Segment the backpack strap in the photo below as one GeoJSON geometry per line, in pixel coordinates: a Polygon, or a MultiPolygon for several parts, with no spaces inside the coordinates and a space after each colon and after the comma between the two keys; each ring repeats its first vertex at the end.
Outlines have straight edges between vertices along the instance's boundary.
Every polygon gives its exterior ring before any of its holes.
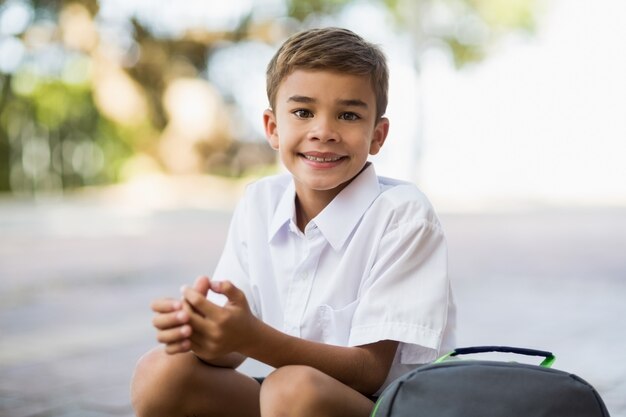
{"type": "Polygon", "coordinates": [[[440,363],[451,357],[461,355],[482,353],[495,352],[511,353],[530,356],[537,356],[544,357],[544,359],[540,364],[540,366],[548,368],[552,366],[556,358],[552,352],[531,349],[506,346],[477,346],[473,347],[457,348],[456,349],[442,356],[433,362],[436,363],[440,363]]]}

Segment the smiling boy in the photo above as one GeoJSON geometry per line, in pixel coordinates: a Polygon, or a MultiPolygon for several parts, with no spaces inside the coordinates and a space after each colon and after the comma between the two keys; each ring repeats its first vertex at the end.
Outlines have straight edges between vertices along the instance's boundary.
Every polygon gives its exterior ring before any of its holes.
{"type": "Polygon", "coordinates": [[[183,291],[183,300],[159,299],[152,304],[158,340],[166,347],[148,352],[138,363],[132,385],[133,405],[138,416],[300,416],[368,416],[374,404],[372,397],[402,373],[437,357],[442,350],[449,350],[453,344],[454,310],[447,273],[447,252],[442,228],[428,200],[414,185],[377,176],[367,156],[377,154],[386,140],[390,122],[383,116],[387,106],[388,70],[381,50],[347,29],[327,28],[300,32],[286,41],[268,65],[267,86],[270,108],[262,114],[267,138],[289,173],[262,179],[250,185],[234,214],[224,251],[212,278],[201,277],[183,291]],[[276,368],[262,383],[236,371],[236,367],[248,356],[276,368]],[[219,302],[216,294],[227,299],[219,302]]]}

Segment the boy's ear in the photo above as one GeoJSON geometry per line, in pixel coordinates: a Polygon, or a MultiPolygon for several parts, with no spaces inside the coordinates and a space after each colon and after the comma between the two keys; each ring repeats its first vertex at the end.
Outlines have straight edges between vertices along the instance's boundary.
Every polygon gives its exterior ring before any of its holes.
{"type": "Polygon", "coordinates": [[[375,155],[379,152],[385,141],[388,134],[389,128],[389,119],[382,117],[375,127],[370,145],[369,151],[370,155],[375,155]]]}
{"type": "Polygon", "coordinates": [[[271,109],[266,109],[263,113],[263,121],[265,130],[266,138],[273,149],[278,150],[279,144],[279,140],[278,136],[276,119],[274,114],[271,109]]]}

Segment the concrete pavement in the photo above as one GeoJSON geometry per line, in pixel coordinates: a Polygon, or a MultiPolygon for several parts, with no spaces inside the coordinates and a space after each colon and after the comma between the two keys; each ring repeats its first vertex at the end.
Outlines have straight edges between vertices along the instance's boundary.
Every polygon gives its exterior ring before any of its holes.
{"type": "MultiPolygon", "coordinates": [[[[0,417],[52,416],[57,417],[133,416],[129,401],[128,386],[135,360],[155,343],[148,304],[155,296],[177,295],[180,284],[189,283],[196,275],[211,272],[219,255],[230,215],[229,206],[213,207],[189,204],[163,208],[130,206],[96,198],[76,198],[36,203],[0,200],[0,417]]],[[[441,214],[450,245],[450,266],[459,312],[458,345],[510,344],[553,351],[558,356],[554,367],[582,376],[600,391],[613,417],[626,417],[626,363],[620,358],[626,349],[626,209],[595,208],[582,210],[547,209],[514,213],[441,214]]],[[[256,365],[250,364],[247,369],[256,373],[256,365]]]]}

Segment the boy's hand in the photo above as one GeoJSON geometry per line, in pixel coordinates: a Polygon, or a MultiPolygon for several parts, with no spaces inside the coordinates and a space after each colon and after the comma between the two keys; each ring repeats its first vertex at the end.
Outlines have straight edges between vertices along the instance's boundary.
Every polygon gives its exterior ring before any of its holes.
{"type": "Polygon", "coordinates": [[[185,352],[190,350],[191,346],[190,338],[192,331],[192,327],[188,324],[190,318],[188,313],[183,308],[183,302],[169,298],[161,298],[152,302],[151,307],[154,312],[157,313],[153,319],[153,324],[157,331],[157,340],[165,345],[165,351],[170,354],[185,352]]]}
{"type": "MultiPolygon", "coordinates": [[[[162,298],[156,300],[151,303],[151,308],[156,314],[153,320],[153,324],[157,331],[157,340],[165,345],[165,351],[170,354],[186,352],[191,349],[191,342],[189,338],[192,333],[192,328],[189,323],[190,319],[189,313],[184,307],[184,301],[167,298],[162,298]]],[[[194,289],[200,293],[206,296],[210,284],[207,278],[201,277],[194,282],[194,289]]]]}
{"type": "Polygon", "coordinates": [[[252,341],[254,326],[257,320],[251,312],[244,293],[228,281],[209,282],[211,291],[224,295],[229,299],[222,308],[206,299],[206,295],[196,290],[197,284],[192,288],[187,287],[183,289],[183,298],[189,305],[184,309],[190,316],[189,324],[193,330],[189,339],[191,343],[191,350],[203,359],[210,360],[234,352],[239,352],[252,341]]]}

